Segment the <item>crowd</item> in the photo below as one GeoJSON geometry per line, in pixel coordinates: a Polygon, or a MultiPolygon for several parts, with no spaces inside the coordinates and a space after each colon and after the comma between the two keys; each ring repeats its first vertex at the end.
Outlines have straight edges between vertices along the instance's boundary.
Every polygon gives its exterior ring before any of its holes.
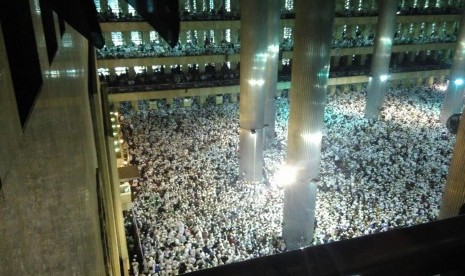
{"type": "MultiPolygon", "coordinates": [[[[186,10],[180,14],[181,20],[186,21],[236,20],[240,20],[240,12],[237,10],[226,11],[223,6],[221,8],[202,11],[188,11],[186,10]]],[[[411,7],[405,7],[403,8],[399,7],[398,11],[398,15],[411,15],[458,14],[463,11],[463,6],[461,3],[460,7],[447,6],[445,7],[435,7],[431,6],[427,8],[411,7]]],[[[120,11],[114,11],[110,8],[106,11],[98,12],[98,19],[102,22],[111,22],[144,21],[137,13],[124,13],[120,11]]],[[[378,12],[377,8],[364,8],[359,7],[337,11],[335,13],[336,17],[352,17],[377,16],[378,12]]],[[[281,19],[290,19],[295,18],[295,10],[281,9],[281,19]]]]}
{"type": "MultiPolygon", "coordinates": [[[[169,47],[166,43],[157,43],[153,41],[149,44],[142,43],[137,45],[133,43],[126,45],[110,46],[106,45],[103,49],[97,50],[97,59],[104,59],[140,58],[149,57],[165,57],[188,56],[211,55],[223,55],[240,54],[240,41],[234,42],[223,40],[216,44],[211,42],[211,38],[207,37],[203,43],[199,43],[195,40],[187,43],[179,43],[173,48],[169,47]]],[[[457,36],[448,34],[440,35],[433,34],[428,36],[424,35],[420,35],[417,37],[408,37],[399,35],[394,38],[394,44],[404,45],[407,44],[423,44],[432,43],[455,42],[457,36]]],[[[374,35],[372,34],[365,36],[359,34],[354,37],[344,35],[337,39],[333,38],[331,42],[331,48],[338,48],[370,47],[374,45],[374,35]]],[[[286,38],[280,44],[280,51],[293,51],[293,40],[286,38]]]]}
{"type": "Polygon", "coordinates": [[[97,51],[97,58],[102,59],[138,58],[149,57],[165,57],[188,56],[210,55],[231,54],[237,54],[240,50],[240,42],[233,43],[224,41],[224,40],[217,44],[211,43],[209,37],[207,37],[202,45],[201,45],[195,41],[183,44],[179,43],[174,47],[172,48],[165,43],[157,43],[153,41],[149,44],[142,43],[137,45],[133,43],[129,45],[107,46],[97,51]]]}
{"type": "MultiPolygon", "coordinates": [[[[220,67],[213,64],[207,64],[204,72],[199,71],[198,65],[194,64],[185,69],[183,69],[178,65],[166,70],[162,67],[155,69],[153,73],[148,73],[144,71],[132,77],[127,72],[114,76],[107,74],[100,73],[100,81],[108,83],[111,93],[137,92],[154,90],[158,91],[163,90],[224,86],[239,85],[240,79],[240,63],[232,64],[223,63],[220,67]]],[[[438,61],[428,58],[424,61],[416,61],[398,65],[394,64],[389,73],[394,73],[410,71],[432,70],[450,68],[451,64],[450,61],[438,61]]],[[[349,76],[366,75],[370,73],[369,59],[364,66],[358,65],[355,61],[352,65],[348,66],[341,63],[338,67],[331,67],[330,78],[349,76]]],[[[278,81],[287,82],[291,80],[291,63],[284,64],[278,72],[278,81]]]]}
{"type": "MultiPolygon", "coordinates": [[[[238,179],[239,112],[237,103],[229,103],[226,98],[224,105],[209,104],[184,108],[179,100],[169,109],[160,102],[158,110],[149,110],[146,103],[141,103],[139,112],[122,105],[121,126],[131,156],[129,162],[138,166],[142,177],[133,183],[134,202],[131,214],[126,219],[127,228],[138,226],[144,259],[138,262],[139,255],[133,237],[128,238],[134,269],[146,275],[174,275],[285,251],[287,247],[281,236],[283,189],[275,182],[249,183],[238,179]]],[[[382,109],[380,121],[366,120],[363,115],[366,89],[344,93],[339,90],[329,96],[324,117],[321,164],[316,215],[316,226],[313,244],[326,243],[431,221],[436,218],[455,139],[438,120],[439,108],[444,94],[434,87],[390,89],[382,109]]],[[[276,139],[271,148],[265,152],[265,174],[269,180],[285,162],[289,106],[287,97],[277,98],[276,139]]]]}
{"type": "Polygon", "coordinates": [[[189,67],[184,72],[179,65],[172,67],[169,72],[165,72],[165,67],[161,67],[155,70],[153,74],[148,74],[144,71],[143,73],[137,74],[134,78],[130,78],[128,73],[120,74],[113,79],[108,75],[100,74],[100,80],[108,83],[110,87],[115,88],[118,92],[133,91],[156,90],[178,89],[185,88],[237,85],[239,81],[239,62],[234,68],[230,68],[227,63],[223,63],[221,67],[217,69],[214,64],[206,64],[204,72],[200,72],[196,63],[189,67]]]}
{"type": "MultiPolygon", "coordinates": [[[[240,20],[240,15],[238,11],[226,11],[222,6],[218,9],[211,9],[210,11],[204,10],[206,11],[190,12],[186,10],[179,14],[181,21],[208,21],[231,20],[240,20]]],[[[124,13],[121,11],[114,11],[110,8],[106,11],[102,11],[97,14],[99,22],[117,22],[140,21],[145,21],[142,17],[136,13],[127,12],[129,13],[124,13]]]]}
{"type": "Polygon", "coordinates": [[[446,34],[440,35],[436,34],[426,35],[419,35],[418,37],[406,36],[399,35],[397,34],[394,39],[394,44],[402,45],[409,44],[417,44],[438,43],[455,42],[457,39],[456,35],[452,34],[446,34]]]}

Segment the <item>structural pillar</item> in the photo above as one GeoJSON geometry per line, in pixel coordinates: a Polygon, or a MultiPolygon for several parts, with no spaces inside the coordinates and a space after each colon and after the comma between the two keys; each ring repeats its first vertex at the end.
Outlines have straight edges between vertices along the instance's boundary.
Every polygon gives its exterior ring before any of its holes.
{"type": "Polygon", "coordinates": [[[336,85],[332,85],[328,87],[329,93],[331,95],[335,95],[336,93],[336,85]]]}
{"type": "Polygon", "coordinates": [[[360,54],[360,66],[365,66],[367,58],[367,55],[366,54],[362,54],[361,56],[360,54]]]}
{"type": "Polygon", "coordinates": [[[404,58],[404,54],[403,52],[400,52],[396,53],[396,61],[397,65],[402,65],[404,58]]]}
{"type": "Polygon", "coordinates": [[[172,108],[173,107],[174,99],[173,97],[170,97],[166,98],[166,103],[169,108],[172,108]]]}
{"type": "Polygon", "coordinates": [[[333,61],[331,66],[334,67],[339,67],[340,64],[340,60],[341,56],[333,56],[331,57],[332,61],[333,61]]]}
{"type": "Polygon", "coordinates": [[[268,8],[270,10],[268,13],[268,26],[265,30],[267,31],[267,40],[268,45],[267,50],[267,63],[265,75],[265,79],[267,80],[264,85],[266,95],[265,96],[264,122],[265,132],[265,148],[269,148],[273,142],[276,135],[275,131],[276,109],[276,100],[278,77],[279,56],[280,32],[280,13],[281,9],[279,0],[269,1],[268,8]]]}
{"type": "Polygon", "coordinates": [[[240,69],[241,73],[240,82],[240,115],[239,168],[240,178],[249,181],[261,181],[263,177],[263,161],[265,113],[266,88],[270,87],[268,69],[270,61],[269,52],[271,47],[274,52],[277,45],[270,45],[270,40],[269,36],[274,30],[275,26],[274,21],[279,19],[279,0],[262,1],[258,0],[240,1],[241,17],[241,26],[250,26],[247,28],[241,28],[241,42],[240,69]],[[262,16],[257,16],[256,11],[260,11],[262,16]]]}
{"type": "Polygon", "coordinates": [[[119,0],[118,3],[119,1],[119,5],[121,13],[123,13],[123,15],[129,14],[128,13],[128,2],[127,2],[123,0],[119,0]]]}
{"type": "Polygon", "coordinates": [[[365,117],[369,119],[377,119],[379,114],[380,108],[383,104],[389,71],[389,65],[394,35],[396,15],[399,0],[386,0],[384,1],[380,1],[380,7],[378,19],[377,33],[375,41],[375,47],[371,65],[371,75],[369,79],[367,91],[367,97],[365,111],[365,117]]]}
{"type": "Polygon", "coordinates": [[[465,202],[465,113],[462,113],[453,154],[443,194],[439,215],[438,219],[444,219],[456,216],[460,213],[458,212],[465,202]]]}
{"type": "Polygon", "coordinates": [[[113,46],[113,40],[112,42],[111,32],[104,32],[103,35],[105,43],[105,46],[108,47],[108,48],[113,46]]]}
{"type": "Polygon", "coordinates": [[[231,93],[230,96],[230,102],[232,103],[236,103],[238,101],[237,98],[237,94],[235,93],[231,93]]]}
{"type": "Polygon", "coordinates": [[[292,74],[290,98],[290,109],[286,172],[286,177],[291,183],[285,187],[284,198],[283,223],[283,237],[288,249],[292,250],[307,246],[312,242],[314,228],[317,186],[313,179],[319,177],[321,145],[323,126],[323,120],[329,74],[331,33],[335,11],[335,0],[295,0],[296,15],[295,22],[295,42],[293,55],[292,74]]]}
{"type": "Polygon", "coordinates": [[[428,85],[431,86],[434,84],[434,76],[429,76],[428,79],[428,85]]]}
{"type": "Polygon", "coordinates": [[[346,66],[351,67],[353,63],[353,55],[350,55],[346,56],[346,66]]]}
{"type": "Polygon", "coordinates": [[[435,61],[438,61],[439,53],[439,51],[437,50],[432,50],[431,53],[431,59],[435,61]]]}
{"type": "Polygon", "coordinates": [[[131,101],[131,106],[134,111],[138,111],[139,110],[138,101],[131,101]]]}
{"type": "Polygon", "coordinates": [[[203,95],[199,96],[199,101],[201,106],[202,106],[206,103],[207,97],[206,95],[203,95]]]}
{"type": "Polygon", "coordinates": [[[456,47],[452,65],[450,73],[450,79],[441,110],[440,115],[440,121],[445,124],[450,116],[456,113],[460,113],[462,109],[464,101],[465,77],[465,11],[461,21],[459,35],[458,33],[457,40],[458,42],[456,47]]]}
{"type": "Polygon", "coordinates": [[[108,11],[108,0],[100,0],[100,9],[102,13],[106,13],[104,12],[108,11]]]}

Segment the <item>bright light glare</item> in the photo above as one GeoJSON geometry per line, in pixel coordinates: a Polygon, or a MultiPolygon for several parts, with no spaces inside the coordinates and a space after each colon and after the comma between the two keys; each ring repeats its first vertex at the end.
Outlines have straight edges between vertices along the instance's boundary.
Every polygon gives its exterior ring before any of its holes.
{"type": "Polygon", "coordinates": [[[388,79],[388,75],[381,75],[380,78],[381,81],[386,81],[388,79]]]}
{"type": "Polygon", "coordinates": [[[278,53],[279,51],[279,45],[272,45],[268,46],[268,51],[272,52],[273,53],[278,53]]]}
{"type": "Polygon", "coordinates": [[[383,44],[392,44],[392,40],[389,38],[385,37],[381,37],[380,40],[383,44]]]}
{"type": "Polygon", "coordinates": [[[265,81],[262,79],[257,79],[259,80],[253,79],[251,79],[247,82],[252,86],[263,86],[263,85],[265,81]]]}
{"type": "Polygon", "coordinates": [[[279,169],[278,171],[272,178],[271,180],[272,184],[273,184],[279,187],[283,187],[288,186],[294,183],[296,179],[297,175],[297,170],[296,168],[291,166],[286,165],[279,169]]]}
{"type": "Polygon", "coordinates": [[[447,90],[447,85],[445,84],[440,85],[436,86],[439,88],[437,89],[443,92],[447,90]]]}
{"type": "Polygon", "coordinates": [[[455,85],[463,85],[464,81],[464,80],[460,78],[458,79],[457,79],[454,81],[455,85]]]}
{"type": "Polygon", "coordinates": [[[308,143],[317,143],[321,142],[322,137],[322,133],[323,132],[319,131],[314,133],[301,134],[302,138],[308,143]]]}

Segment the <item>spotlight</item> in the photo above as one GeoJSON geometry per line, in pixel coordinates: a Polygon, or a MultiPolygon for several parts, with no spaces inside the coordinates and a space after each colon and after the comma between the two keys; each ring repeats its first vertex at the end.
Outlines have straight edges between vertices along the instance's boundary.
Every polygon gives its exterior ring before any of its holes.
{"type": "Polygon", "coordinates": [[[459,78],[454,81],[455,85],[460,86],[458,85],[463,85],[464,81],[462,78],[459,78]]]}
{"type": "Polygon", "coordinates": [[[287,165],[285,165],[276,173],[272,179],[272,183],[279,187],[284,187],[290,185],[294,183],[297,177],[297,169],[294,167],[287,165]]]}
{"type": "Polygon", "coordinates": [[[256,130],[254,129],[252,129],[251,132],[251,134],[256,134],[256,130]]]}
{"type": "Polygon", "coordinates": [[[380,75],[380,80],[382,81],[386,81],[388,79],[388,75],[380,75]]]}

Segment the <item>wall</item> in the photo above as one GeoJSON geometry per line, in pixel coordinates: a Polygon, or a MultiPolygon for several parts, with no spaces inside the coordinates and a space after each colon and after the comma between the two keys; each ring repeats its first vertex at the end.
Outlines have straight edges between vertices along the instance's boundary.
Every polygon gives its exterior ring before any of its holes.
{"type": "Polygon", "coordinates": [[[3,34],[0,27],[0,174],[3,183],[4,200],[0,197],[0,275],[105,275],[97,207],[95,170],[97,166],[92,124],[87,89],[88,67],[88,43],[68,25],[62,39],[57,33],[58,51],[53,62],[49,66],[39,7],[34,6],[40,1],[30,0],[35,34],[38,46],[43,84],[24,130],[20,126],[4,45],[3,34]]]}

